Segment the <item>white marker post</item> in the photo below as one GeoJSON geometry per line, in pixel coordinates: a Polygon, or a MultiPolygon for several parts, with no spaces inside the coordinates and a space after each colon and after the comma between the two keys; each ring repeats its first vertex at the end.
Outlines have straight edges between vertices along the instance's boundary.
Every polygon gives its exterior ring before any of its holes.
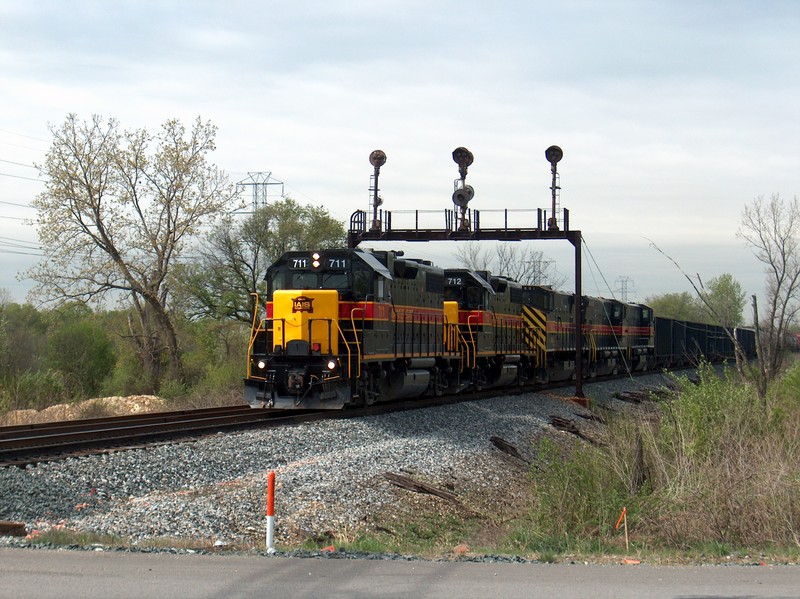
{"type": "Polygon", "coordinates": [[[270,471],[268,475],[267,497],[266,514],[266,549],[269,554],[275,553],[274,542],[274,502],[275,480],[275,471],[270,471]]]}

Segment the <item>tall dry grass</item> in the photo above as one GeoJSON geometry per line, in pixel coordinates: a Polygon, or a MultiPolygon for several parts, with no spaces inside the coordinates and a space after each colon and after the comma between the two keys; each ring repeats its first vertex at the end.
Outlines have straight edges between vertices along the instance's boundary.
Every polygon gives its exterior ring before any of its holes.
{"type": "Polygon", "coordinates": [[[698,385],[679,378],[676,395],[662,404],[657,418],[650,420],[618,419],[611,423],[604,446],[579,446],[568,455],[554,455],[553,447],[543,446],[543,457],[533,475],[537,509],[530,515],[528,537],[541,545],[566,539],[576,544],[612,542],[620,536],[613,528],[622,507],[627,507],[630,538],[643,546],[671,549],[687,549],[712,545],[747,548],[800,547],[800,366],[791,370],[773,388],[768,409],[758,402],[755,391],[730,370],[718,375],[710,366],[701,366],[698,385]]]}

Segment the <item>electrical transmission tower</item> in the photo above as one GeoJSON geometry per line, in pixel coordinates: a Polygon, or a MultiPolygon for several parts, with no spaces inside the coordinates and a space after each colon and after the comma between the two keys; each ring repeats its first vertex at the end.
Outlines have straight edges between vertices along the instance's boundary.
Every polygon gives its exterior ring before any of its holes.
{"type": "Polygon", "coordinates": [[[284,196],[284,183],[272,177],[271,172],[248,172],[248,178],[236,184],[237,191],[243,194],[249,187],[252,194],[252,207],[251,211],[254,212],[257,208],[266,206],[269,199],[277,196],[283,198],[284,196]]]}
{"type": "Polygon", "coordinates": [[[554,262],[553,260],[547,259],[543,256],[538,256],[526,263],[531,265],[531,271],[528,276],[530,284],[537,285],[543,285],[546,283],[548,276],[548,271],[550,267],[554,262]]]}
{"type": "Polygon", "coordinates": [[[628,301],[628,287],[629,283],[633,283],[633,281],[630,277],[624,276],[618,277],[615,282],[619,287],[621,297],[621,301],[626,302],[628,301]]]}

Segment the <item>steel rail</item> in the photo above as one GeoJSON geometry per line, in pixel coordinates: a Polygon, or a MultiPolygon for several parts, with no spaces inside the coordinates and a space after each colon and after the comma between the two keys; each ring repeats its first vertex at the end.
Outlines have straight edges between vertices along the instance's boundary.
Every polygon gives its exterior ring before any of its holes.
{"type": "Polygon", "coordinates": [[[33,463],[40,457],[52,454],[102,447],[107,448],[111,445],[124,445],[148,439],[170,438],[182,434],[196,434],[258,424],[276,416],[276,414],[253,409],[248,406],[229,407],[142,414],[137,415],[13,426],[0,428],[0,463],[5,464],[33,463]]]}
{"type": "MultiPolygon", "coordinates": [[[[255,409],[246,405],[148,413],[142,414],[0,427],[0,466],[33,464],[38,462],[75,456],[141,447],[161,442],[181,442],[214,432],[250,427],[287,425],[323,419],[345,419],[476,401],[501,395],[510,396],[540,392],[569,386],[570,381],[561,381],[533,387],[528,385],[503,388],[491,388],[471,393],[415,398],[397,402],[388,402],[365,407],[331,411],[296,411],[255,409]]],[[[586,383],[603,383],[618,378],[636,377],[656,373],[651,371],[594,379],[586,383]]],[[[564,400],[572,400],[585,406],[586,399],[564,396],[564,400]]]]}

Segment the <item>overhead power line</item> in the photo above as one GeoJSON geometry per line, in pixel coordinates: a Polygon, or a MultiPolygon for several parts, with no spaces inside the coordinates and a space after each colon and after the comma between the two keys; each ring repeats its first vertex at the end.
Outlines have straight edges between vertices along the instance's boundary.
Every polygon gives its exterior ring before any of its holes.
{"type": "Polygon", "coordinates": [[[34,207],[29,204],[25,204],[19,203],[0,200],[0,204],[10,205],[15,206],[30,208],[34,207]]]}
{"type": "Polygon", "coordinates": [[[30,139],[37,141],[40,141],[48,144],[48,140],[16,132],[4,129],[0,129],[0,132],[30,139]]]}
{"type": "Polygon", "coordinates": [[[0,176],[5,176],[15,178],[28,180],[40,182],[45,182],[44,180],[35,178],[16,175],[14,175],[6,173],[0,173],[0,176]]]}
{"type": "Polygon", "coordinates": [[[2,162],[15,165],[33,169],[37,169],[37,167],[33,165],[22,163],[17,162],[3,159],[0,159],[0,162],[2,162]]]}

